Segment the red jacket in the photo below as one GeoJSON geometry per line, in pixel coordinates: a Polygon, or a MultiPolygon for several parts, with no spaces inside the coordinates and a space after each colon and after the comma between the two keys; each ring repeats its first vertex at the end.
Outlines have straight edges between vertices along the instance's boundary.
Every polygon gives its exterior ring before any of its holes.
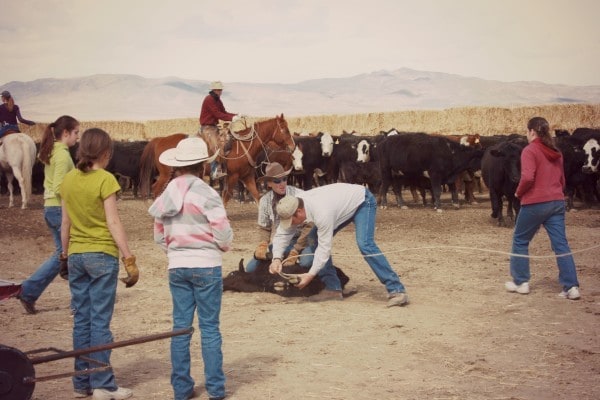
{"type": "Polygon", "coordinates": [[[520,199],[521,205],[533,204],[557,200],[564,200],[565,176],[564,178],[563,158],[561,153],[544,145],[539,138],[537,138],[523,149],[521,156],[521,176],[519,184],[516,191],[516,196],[520,199]]]}
{"type": "Polygon", "coordinates": [[[217,125],[219,120],[227,121],[231,121],[236,114],[227,112],[219,96],[212,91],[204,98],[202,105],[199,120],[201,125],[217,125]]]}

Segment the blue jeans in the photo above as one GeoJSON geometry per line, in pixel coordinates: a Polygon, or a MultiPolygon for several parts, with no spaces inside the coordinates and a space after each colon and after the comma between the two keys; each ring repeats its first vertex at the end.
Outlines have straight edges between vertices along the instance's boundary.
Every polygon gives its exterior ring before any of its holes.
{"type": "MultiPolygon", "coordinates": [[[[72,297],[72,305],[74,309],[73,346],[74,350],[112,343],[113,338],[110,326],[114,308],[119,265],[116,257],[102,253],[81,253],[79,254],[71,254],[68,261],[69,269],[69,280],[72,297]]],[[[86,391],[90,389],[102,388],[113,391],[118,388],[112,371],[103,371],[85,375],[76,376],[72,378],[75,391],[86,391]]],[[[90,358],[110,365],[111,350],[105,350],[86,355],[90,358]]],[[[80,358],[75,358],[75,371],[81,371],[99,366],[94,363],[90,363],[80,358]]]]}
{"type": "Polygon", "coordinates": [[[10,130],[13,131],[20,132],[18,125],[14,124],[6,124],[1,126],[0,127],[0,138],[2,138],[5,134],[6,132],[10,130]]]}
{"type": "MultiPolygon", "coordinates": [[[[522,205],[516,220],[513,237],[512,253],[517,254],[528,255],[529,243],[539,229],[543,225],[547,232],[551,242],[551,247],[556,255],[571,253],[565,233],[565,202],[561,200],[526,205],[522,205]]],[[[571,255],[556,258],[559,271],[559,282],[565,291],[574,286],[579,286],[574,259],[571,255]]],[[[515,284],[519,285],[530,280],[530,272],[529,257],[510,256],[510,271],[515,284]]]]}
{"type": "Polygon", "coordinates": [[[38,268],[28,279],[22,282],[22,291],[20,298],[29,303],[35,303],[47,287],[54,279],[58,275],[60,267],[59,256],[62,251],[62,247],[60,235],[62,211],[60,206],[44,207],[44,219],[52,235],[56,251],[42,264],[38,268]]]}
{"type": "Polygon", "coordinates": [[[356,240],[359,250],[364,258],[381,283],[384,284],[389,294],[405,292],[405,289],[397,273],[393,270],[386,257],[381,252],[374,239],[377,205],[376,200],[370,191],[366,188],[365,193],[365,200],[357,209],[353,217],[335,230],[334,235],[346,226],[351,222],[355,223],[356,240]],[[368,256],[372,254],[380,254],[376,256],[368,256]]]}
{"type": "MultiPolygon", "coordinates": [[[[223,370],[222,339],[219,327],[222,296],[223,290],[222,271],[220,266],[211,268],[178,268],[169,270],[169,283],[173,304],[173,330],[184,329],[192,326],[195,310],[198,318],[201,340],[201,351],[204,364],[205,387],[209,397],[218,397],[225,396],[225,376],[223,370]]],[[[191,366],[190,349],[191,334],[172,337],[171,342],[171,361],[172,365],[171,382],[173,387],[175,400],[187,400],[194,388],[195,383],[190,373],[191,366]]]]}
{"type": "MultiPolygon", "coordinates": [[[[314,253],[318,243],[317,234],[317,228],[313,226],[307,238],[307,246],[300,252],[300,256],[298,259],[298,263],[302,268],[309,269],[312,265],[314,257],[314,253]]],[[[341,283],[333,266],[331,256],[325,266],[319,271],[318,275],[327,290],[342,290],[341,283]]],[[[252,258],[245,267],[246,272],[254,272],[259,264],[260,261],[253,257],[252,258]]],[[[296,239],[293,239],[283,253],[286,255],[293,249],[296,239]]],[[[270,244],[269,249],[272,253],[272,244],[270,244]]]]}

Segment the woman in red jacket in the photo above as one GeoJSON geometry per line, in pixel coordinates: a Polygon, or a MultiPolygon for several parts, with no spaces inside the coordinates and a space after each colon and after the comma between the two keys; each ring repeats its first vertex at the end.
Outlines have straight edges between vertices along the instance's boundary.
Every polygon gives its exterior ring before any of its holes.
{"type": "Polygon", "coordinates": [[[562,291],[559,296],[568,299],[575,300],[580,298],[579,285],[574,260],[565,234],[565,204],[563,191],[565,184],[562,154],[556,147],[550,134],[549,124],[544,118],[534,117],[528,123],[527,139],[529,143],[524,149],[521,155],[521,178],[515,194],[520,199],[521,207],[516,222],[513,237],[512,251],[514,255],[510,257],[510,270],[513,281],[506,282],[505,286],[508,291],[523,294],[529,294],[530,271],[528,253],[529,243],[542,224],[550,237],[552,248],[556,255],[559,272],[558,280],[562,287],[562,291]]]}

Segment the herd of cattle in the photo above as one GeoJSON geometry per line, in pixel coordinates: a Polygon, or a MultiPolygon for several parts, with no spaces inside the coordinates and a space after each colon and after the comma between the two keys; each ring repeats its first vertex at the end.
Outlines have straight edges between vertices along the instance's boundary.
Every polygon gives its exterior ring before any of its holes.
{"type": "MultiPolygon", "coordinates": [[[[441,191],[447,187],[451,194],[453,207],[459,206],[458,192],[462,189],[466,203],[474,201],[474,188],[482,178],[489,191],[493,218],[497,218],[498,224],[504,225],[503,200],[507,201],[507,216],[512,219],[519,209],[519,202],[514,196],[520,175],[520,153],[527,144],[526,136],[517,134],[488,136],[470,135],[442,135],[402,132],[392,129],[373,136],[344,132],[338,136],[320,132],[312,135],[293,134],[296,147],[293,153],[278,154],[277,161],[283,164],[286,170],[292,168],[290,183],[309,191],[313,186],[337,182],[347,182],[367,185],[377,196],[380,207],[387,208],[387,195],[391,185],[398,207],[406,207],[402,194],[403,190],[410,188],[414,201],[419,201],[419,193],[423,204],[427,204],[427,193],[431,195],[433,208],[441,211],[441,191]]],[[[564,168],[567,187],[565,193],[569,208],[573,208],[573,200],[576,195],[588,207],[600,202],[599,188],[600,130],[587,128],[578,128],[571,133],[564,131],[555,131],[556,143],[564,157],[564,168]]],[[[137,193],[140,182],[140,158],[148,141],[115,142],[113,156],[107,169],[119,178],[125,189],[132,187],[134,196],[148,197],[149,193],[137,193]]],[[[32,180],[34,193],[43,193],[43,165],[38,161],[34,167],[32,180]]],[[[256,172],[258,178],[263,172],[266,159],[257,165],[256,172]]],[[[76,148],[71,148],[72,155],[75,160],[76,148]]]]}
{"type": "MultiPolygon", "coordinates": [[[[497,219],[498,225],[507,225],[503,213],[503,202],[507,201],[506,214],[513,221],[521,206],[515,194],[520,177],[520,155],[527,142],[526,136],[517,134],[488,136],[472,135],[442,135],[402,132],[392,129],[373,136],[345,132],[338,136],[322,133],[307,135],[294,134],[295,150],[272,152],[257,160],[256,179],[263,174],[265,163],[276,160],[292,171],[288,182],[309,191],[315,185],[322,185],[340,181],[366,185],[376,194],[381,207],[387,207],[387,195],[391,185],[398,207],[406,207],[402,194],[403,190],[410,189],[415,202],[422,201],[425,206],[430,193],[432,207],[441,212],[441,192],[446,186],[450,192],[453,206],[459,207],[458,191],[463,191],[466,203],[475,201],[474,191],[481,178],[488,189],[493,218],[497,219]]],[[[575,195],[588,207],[599,204],[600,150],[600,129],[579,128],[572,132],[555,131],[556,145],[563,154],[566,183],[565,195],[569,210],[572,206],[575,195]]],[[[312,280],[310,287],[300,290],[285,278],[268,272],[269,261],[264,261],[254,273],[246,272],[241,259],[238,270],[230,273],[224,278],[224,290],[247,292],[269,292],[285,296],[308,296],[320,292],[324,286],[319,279],[312,280]]],[[[150,193],[138,193],[140,183],[141,157],[149,141],[115,142],[112,159],[106,168],[119,179],[124,191],[132,188],[134,196],[149,197],[150,193]]],[[[44,167],[38,160],[33,169],[32,184],[34,193],[43,193],[44,167]]],[[[285,272],[289,274],[306,272],[297,265],[286,268],[285,272]]],[[[342,285],[350,280],[341,270],[337,269],[342,285]]],[[[72,157],[76,160],[76,146],[70,149],[72,157]]],[[[244,194],[244,188],[237,188],[240,194],[244,194]]],[[[210,182],[216,186],[219,182],[210,182]]]]}

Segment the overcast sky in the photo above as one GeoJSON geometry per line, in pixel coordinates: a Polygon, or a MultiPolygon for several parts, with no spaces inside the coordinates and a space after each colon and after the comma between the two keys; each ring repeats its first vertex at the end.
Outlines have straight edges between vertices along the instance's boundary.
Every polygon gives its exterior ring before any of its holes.
{"type": "Polygon", "coordinates": [[[335,78],[405,67],[418,70],[442,72],[502,81],[536,81],[574,85],[600,85],[600,0],[233,0],[101,0],[0,0],[0,46],[2,53],[0,84],[44,78],[70,78],[102,73],[139,75],[147,78],[176,77],[207,81],[293,83],[316,78],[335,78]]]}

